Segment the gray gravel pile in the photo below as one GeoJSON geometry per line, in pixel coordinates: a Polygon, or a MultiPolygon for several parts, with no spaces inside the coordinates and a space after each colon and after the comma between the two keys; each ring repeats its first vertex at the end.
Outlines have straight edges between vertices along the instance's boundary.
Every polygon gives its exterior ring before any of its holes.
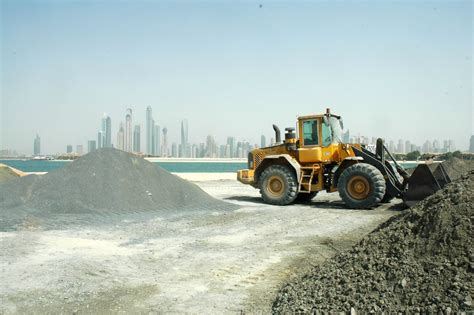
{"type": "Polygon", "coordinates": [[[29,176],[0,184],[0,229],[7,229],[20,225],[60,226],[71,223],[109,222],[113,216],[136,214],[151,214],[176,215],[193,211],[234,209],[236,206],[214,199],[197,186],[166,171],[143,159],[115,149],[101,149],[82,157],[65,167],[42,176],[29,176]]]}
{"type": "Polygon", "coordinates": [[[472,171],[412,208],[386,222],[350,250],[342,252],[322,265],[314,268],[312,272],[288,284],[281,289],[273,305],[273,313],[317,312],[315,311],[344,312],[355,311],[361,313],[375,312],[396,313],[436,313],[473,312],[474,286],[473,282],[474,262],[473,242],[474,171],[472,171]]]}
{"type": "Polygon", "coordinates": [[[0,164],[0,182],[1,182],[17,178],[19,175],[14,172],[10,167],[3,165],[0,164]]]}

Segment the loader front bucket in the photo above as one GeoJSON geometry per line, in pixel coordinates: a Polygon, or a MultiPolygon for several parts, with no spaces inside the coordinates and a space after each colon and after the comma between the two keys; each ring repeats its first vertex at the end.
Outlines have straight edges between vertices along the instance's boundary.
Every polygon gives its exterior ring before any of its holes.
{"type": "Polygon", "coordinates": [[[404,203],[409,207],[440,190],[447,184],[451,182],[451,181],[445,169],[441,163],[433,163],[429,164],[419,164],[409,178],[407,183],[407,187],[402,196],[404,203]]]}

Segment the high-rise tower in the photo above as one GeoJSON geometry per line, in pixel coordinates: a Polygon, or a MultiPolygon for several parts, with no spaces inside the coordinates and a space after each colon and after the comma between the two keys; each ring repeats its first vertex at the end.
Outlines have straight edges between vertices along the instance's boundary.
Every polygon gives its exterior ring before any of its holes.
{"type": "Polygon", "coordinates": [[[37,156],[41,154],[41,140],[38,134],[37,134],[34,140],[34,155],[37,156]]]}
{"type": "Polygon", "coordinates": [[[112,133],[111,124],[111,120],[110,116],[107,116],[105,120],[105,142],[104,146],[110,148],[112,147],[112,133]]]}
{"type": "Polygon", "coordinates": [[[125,150],[124,142],[125,134],[124,129],[124,125],[122,121],[119,126],[119,130],[117,134],[117,149],[121,150],[125,150]]]}
{"type": "Polygon", "coordinates": [[[261,135],[261,145],[262,149],[264,147],[266,147],[266,137],[263,135],[261,135]]]}
{"type": "Polygon", "coordinates": [[[162,131],[163,135],[162,143],[161,156],[166,157],[168,156],[168,145],[167,132],[168,130],[165,126],[162,131]]]}
{"type": "Polygon", "coordinates": [[[188,151],[188,123],[187,119],[183,119],[181,123],[181,147],[182,155],[183,157],[187,157],[189,156],[188,151]]]}
{"type": "Polygon", "coordinates": [[[124,150],[128,152],[132,152],[133,145],[132,140],[133,142],[132,133],[132,109],[128,108],[126,112],[125,123],[125,127],[124,146],[124,150]]]}
{"type": "Polygon", "coordinates": [[[235,158],[236,156],[235,138],[233,137],[227,137],[227,145],[229,145],[229,157],[231,158],[235,158]]]}
{"type": "Polygon", "coordinates": [[[141,134],[140,125],[136,125],[134,126],[133,139],[133,151],[136,152],[141,152],[140,143],[141,134]]]}
{"type": "Polygon", "coordinates": [[[154,141],[154,146],[155,150],[154,151],[154,155],[159,156],[161,155],[161,132],[160,127],[159,125],[155,125],[154,128],[154,136],[155,134],[154,141]]]}
{"type": "Polygon", "coordinates": [[[153,140],[154,128],[154,123],[152,115],[152,109],[149,105],[146,110],[146,153],[151,155],[155,153],[153,149],[154,139],[153,140]]]}
{"type": "Polygon", "coordinates": [[[188,123],[187,119],[183,119],[181,123],[181,144],[184,145],[188,144],[188,123]]]}
{"type": "Polygon", "coordinates": [[[111,119],[105,112],[101,121],[101,125],[100,129],[98,133],[97,146],[99,149],[105,147],[112,147],[111,137],[112,139],[111,130],[111,119]]]}
{"type": "Polygon", "coordinates": [[[101,131],[99,131],[97,137],[97,148],[99,149],[105,147],[105,137],[103,132],[101,131]]]}

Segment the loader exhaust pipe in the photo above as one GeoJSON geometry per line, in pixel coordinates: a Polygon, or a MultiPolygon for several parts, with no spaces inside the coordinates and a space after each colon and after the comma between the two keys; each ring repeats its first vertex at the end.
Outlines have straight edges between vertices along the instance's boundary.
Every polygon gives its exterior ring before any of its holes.
{"type": "Polygon", "coordinates": [[[273,124],[273,128],[275,132],[275,143],[277,144],[281,143],[281,133],[279,127],[277,125],[273,124]]]}

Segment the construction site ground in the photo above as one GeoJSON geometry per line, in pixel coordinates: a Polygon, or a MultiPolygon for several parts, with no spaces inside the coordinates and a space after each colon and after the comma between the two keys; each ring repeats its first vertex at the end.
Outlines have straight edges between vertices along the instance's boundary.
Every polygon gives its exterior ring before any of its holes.
{"type": "Polygon", "coordinates": [[[147,221],[131,220],[112,225],[77,226],[61,230],[43,230],[26,226],[19,231],[0,232],[0,313],[133,313],[205,313],[270,312],[278,289],[294,277],[305,273],[315,264],[323,262],[339,251],[348,248],[369,233],[381,223],[401,211],[400,201],[395,201],[373,210],[348,210],[336,194],[321,193],[310,203],[280,207],[264,204],[257,190],[233,180],[195,181],[204,190],[215,198],[240,205],[238,210],[213,212],[187,213],[172,217],[157,217],[147,221]]]}

